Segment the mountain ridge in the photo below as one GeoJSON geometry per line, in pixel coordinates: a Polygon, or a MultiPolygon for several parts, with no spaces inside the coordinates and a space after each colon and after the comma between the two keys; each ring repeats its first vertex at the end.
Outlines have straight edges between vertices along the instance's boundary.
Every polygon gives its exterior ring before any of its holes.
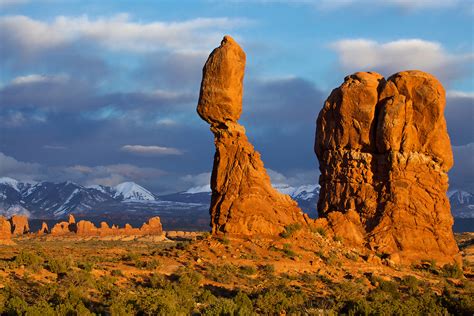
{"type": "MultiPolygon", "coordinates": [[[[72,213],[95,217],[105,215],[109,217],[119,217],[143,214],[143,216],[166,213],[170,216],[186,214],[190,215],[198,213],[201,218],[208,216],[208,210],[211,193],[210,185],[196,186],[184,191],[162,195],[156,194],[134,182],[129,181],[121,183],[115,186],[93,185],[85,186],[69,181],[55,183],[47,181],[37,182],[24,182],[3,176],[0,180],[0,215],[9,216],[16,214],[25,215],[32,218],[47,218],[54,219],[63,218],[72,213]]],[[[315,184],[293,186],[283,183],[277,183],[272,185],[279,191],[292,197],[310,217],[317,217],[316,206],[319,195],[320,186],[315,184]]],[[[474,194],[463,190],[451,190],[447,193],[451,203],[453,216],[460,218],[474,218],[474,194]]]]}

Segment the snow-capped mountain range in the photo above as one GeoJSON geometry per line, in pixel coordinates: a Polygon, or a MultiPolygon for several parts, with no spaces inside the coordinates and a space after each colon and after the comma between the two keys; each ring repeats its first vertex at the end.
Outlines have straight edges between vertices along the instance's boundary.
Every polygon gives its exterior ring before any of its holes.
{"type": "MultiPolygon", "coordinates": [[[[20,182],[12,178],[2,177],[0,181],[0,214],[8,217],[14,214],[25,214],[31,218],[46,219],[55,219],[64,218],[71,213],[84,217],[92,218],[129,218],[146,217],[157,215],[167,218],[172,222],[185,221],[191,224],[200,223],[209,224],[209,216],[208,212],[211,194],[209,185],[194,187],[182,192],[164,195],[155,194],[133,182],[125,182],[113,187],[100,185],[84,186],[71,182],[54,183],[50,182],[20,182]]],[[[320,185],[304,185],[295,187],[284,184],[274,184],[275,188],[281,192],[289,195],[296,200],[302,209],[312,217],[317,217],[316,206],[319,195],[320,185]]],[[[461,218],[474,218],[474,195],[470,192],[459,190],[454,190],[447,193],[451,203],[453,216],[461,218]]]]}

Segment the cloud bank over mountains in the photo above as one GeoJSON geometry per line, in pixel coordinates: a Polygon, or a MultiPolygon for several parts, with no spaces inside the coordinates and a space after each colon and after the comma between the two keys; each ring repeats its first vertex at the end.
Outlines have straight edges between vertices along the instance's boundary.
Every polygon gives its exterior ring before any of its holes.
{"type": "MultiPolygon", "coordinates": [[[[186,15],[157,4],[157,12],[135,9],[133,13],[126,13],[130,8],[117,4],[113,11],[104,4],[97,5],[95,11],[86,14],[90,7],[80,5],[77,16],[66,6],[47,2],[0,1],[3,11],[0,17],[0,66],[3,74],[0,84],[0,175],[22,180],[74,181],[86,185],[92,183],[114,185],[126,181],[136,181],[157,192],[173,192],[204,184],[209,178],[214,152],[208,127],[197,116],[195,111],[202,68],[210,51],[218,45],[223,35],[229,32],[246,47],[248,64],[244,86],[244,114],[241,119],[252,142],[260,152],[275,181],[298,185],[317,182],[317,161],[313,151],[315,119],[332,86],[337,86],[351,71],[372,70],[388,75],[400,70],[414,68],[434,73],[443,83],[448,91],[446,113],[449,131],[454,148],[456,165],[452,173],[452,185],[466,185],[466,173],[462,169],[469,167],[474,133],[472,128],[474,99],[472,83],[473,63],[472,42],[436,36],[445,25],[440,24],[430,37],[413,34],[400,27],[398,31],[387,29],[386,37],[375,31],[368,37],[367,25],[359,22],[358,14],[372,15],[364,10],[367,6],[377,7],[377,16],[384,14],[413,23],[424,9],[439,15],[456,11],[460,29],[467,21],[463,3],[459,1],[322,1],[316,10],[306,10],[314,1],[302,1],[290,4],[284,1],[226,1],[216,6],[212,0],[194,5],[186,15]],[[343,13],[353,26],[350,32],[333,22],[343,13]],[[274,23],[279,14],[289,19],[285,27],[274,23]],[[408,11],[393,11],[393,7],[408,11]]],[[[437,27],[428,18],[425,27],[437,27]]]]}

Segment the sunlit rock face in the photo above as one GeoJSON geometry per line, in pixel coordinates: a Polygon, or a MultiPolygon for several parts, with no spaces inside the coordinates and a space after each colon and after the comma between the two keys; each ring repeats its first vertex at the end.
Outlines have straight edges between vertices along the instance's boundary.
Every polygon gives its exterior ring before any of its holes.
{"type": "Polygon", "coordinates": [[[299,223],[306,224],[307,219],[297,205],[291,198],[276,191],[272,186],[259,154],[248,140],[245,133],[245,128],[237,122],[242,112],[243,83],[246,55],[240,46],[229,36],[225,36],[220,46],[211,53],[204,67],[197,111],[201,118],[210,124],[210,128],[214,135],[216,150],[211,181],[212,195],[210,210],[212,231],[214,234],[223,233],[239,235],[275,235],[283,231],[285,226],[292,223],[299,223]]]}
{"type": "Polygon", "coordinates": [[[435,259],[441,262],[452,262],[460,259],[452,230],[453,221],[447,196],[448,180],[447,171],[453,166],[453,158],[444,116],[445,92],[442,86],[432,75],[419,71],[404,71],[385,79],[377,73],[361,72],[346,77],[343,84],[332,91],[318,117],[316,130],[315,151],[320,163],[321,175],[319,181],[321,188],[318,206],[319,214],[330,222],[333,217],[339,219],[330,225],[335,233],[347,231],[349,222],[352,230],[358,232],[350,242],[366,245],[379,252],[389,254],[393,259],[403,262],[409,262],[425,259],[435,259]],[[342,221],[340,216],[332,216],[335,211],[351,218],[342,221]]]}

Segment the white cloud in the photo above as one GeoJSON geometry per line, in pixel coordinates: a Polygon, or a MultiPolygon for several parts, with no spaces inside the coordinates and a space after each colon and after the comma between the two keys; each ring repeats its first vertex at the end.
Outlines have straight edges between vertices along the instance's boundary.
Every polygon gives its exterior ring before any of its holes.
{"type": "Polygon", "coordinates": [[[39,83],[63,83],[69,79],[68,76],[64,75],[48,75],[32,74],[28,74],[30,75],[20,76],[15,78],[11,80],[11,84],[14,85],[32,84],[39,83]]]}
{"type": "Polygon", "coordinates": [[[289,175],[287,176],[277,171],[267,168],[268,175],[270,176],[272,184],[278,185],[279,184],[284,184],[292,186],[298,186],[312,184],[317,184],[318,182],[319,171],[315,168],[312,170],[300,170],[296,171],[288,172],[289,175]]]}
{"type": "Polygon", "coordinates": [[[126,181],[134,181],[139,183],[143,183],[154,179],[165,174],[165,172],[156,168],[145,168],[127,164],[114,164],[116,165],[94,166],[94,167],[79,165],[63,168],[61,171],[63,172],[62,177],[66,179],[71,179],[74,181],[87,185],[100,184],[109,186],[113,186],[126,181]]]}
{"type": "Polygon", "coordinates": [[[24,16],[6,16],[0,18],[0,38],[10,39],[17,42],[21,48],[30,51],[41,50],[84,40],[93,42],[112,50],[143,52],[166,50],[183,51],[198,51],[203,50],[207,51],[218,43],[224,33],[249,23],[247,19],[220,17],[222,18],[199,18],[176,22],[166,22],[156,21],[147,23],[131,21],[129,14],[120,14],[115,16],[92,19],[85,15],[77,17],[58,16],[51,22],[45,22],[24,16]]]}
{"type": "Polygon", "coordinates": [[[470,73],[466,69],[465,65],[474,62],[474,53],[462,54],[451,54],[446,51],[440,43],[428,41],[420,39],[404,39],[383,43],[367,39],[344,39],[332,43],[330,46],[338,55],[340,65],[344,71],[376,71],[385,75],[389,75],[404,70],[416,69],[432,73],[442,81],[448,81],[470,73]]]}
{"type": "Polygon", "coordinates": [[[145,183],[156,180],[157,178],[166,174],[163,170],[155,168],[141,167],[129,164],[120,164],[96,166],[86,166],[82,165],[66,166],[52,166],[48,167],[38,163],[32,163],[19,161],[12,157],[0,152],[0,176],[10,177],[20,181],[47,181],[60,182],[68,180],[85,185],[99,184],[112,186],[127,181],[134,181],[140,183],[145,183]]]}
{"type": "Polygon", "coordinates": [[[170,147],[155,146],[133,145],[126,145],[122,147],[121,146],[121,150],[126,152],[144,155],[181,155],[182,153],[183,152],[178,149],[170,147]]]}
{"type": "Polygon", "coordinates": [[[211,176],[211,172],[203,172],[205,173],[193,174],[189,174],[182,177],[181,179],[185,182],[191,184],[189,185],[195,187],[209,185],[210,183],[211,176]]]}
{"type": "Polygon", "coordinates": [[[32,163],[19,161],[14,158],[10,156],[5,155],[4,153],[0,152],[0,175],[3,176],[9,177],[20,180],[33,180],[38,177],[41,172],[41,165],[36,163],[32,163]]]}
{"type": "Polygon", "coordinates": [[[454,90],[448,90],[446,93],[447,98],[464,98],[473,99],[473,104],[472,104],[474,107],[474,92],[469,92],[454,90]]]}

